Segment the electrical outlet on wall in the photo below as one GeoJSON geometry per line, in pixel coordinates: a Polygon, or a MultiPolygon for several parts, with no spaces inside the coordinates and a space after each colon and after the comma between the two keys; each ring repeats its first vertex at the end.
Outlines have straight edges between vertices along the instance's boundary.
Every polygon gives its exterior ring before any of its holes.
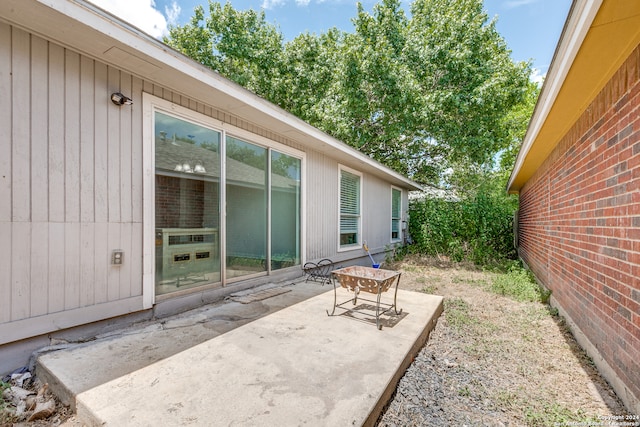
{"type": "Polygon", "coordinates": [[[122,265],[124,260],[124,254],[123,250],[119,249],[115,249],[117,250],[113,250],[112,255],[111,264],[114,265],[122,265]]]}

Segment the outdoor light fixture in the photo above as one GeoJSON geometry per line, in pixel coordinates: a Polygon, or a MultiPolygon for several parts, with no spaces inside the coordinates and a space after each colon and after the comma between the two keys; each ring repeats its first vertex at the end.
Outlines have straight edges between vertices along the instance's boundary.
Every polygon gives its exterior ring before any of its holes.
{"type": "Polygon", "coordinates": [[[111,101],[116,105],[120,106],[125,105],[129,105],[133,104],[133,101],[129,98],[121,93],[117,92],[111,94],[111,101]]]}

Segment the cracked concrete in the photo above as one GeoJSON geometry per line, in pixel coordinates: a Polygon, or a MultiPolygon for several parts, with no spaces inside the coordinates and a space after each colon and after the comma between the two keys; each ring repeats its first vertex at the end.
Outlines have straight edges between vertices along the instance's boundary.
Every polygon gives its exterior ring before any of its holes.
{"type": "MultiPolygon", "coordinates": [[[[401,375],[424,343],[442,310],[442,297],[398,290],[398,305],[404,309],[402,318],[379,331],[374,324],[340,314],[330,317],[325,313],[334,300],[332,287],[323,287],[316,283],[297,283],[290,292],[247,304],[232,302],[203,308],[156,323],[140,325],[70,349],[46,354],[39,358],[38,374],[41,378],[46,370],[49,383],[68,392],[67,401],[77,405],[77,418],[87,425],[128,426],[187,425],[372,425],[391,395],[401,375]]],[[[351,297],[341,287],[338,291],[339,300],[351,297]]]]}

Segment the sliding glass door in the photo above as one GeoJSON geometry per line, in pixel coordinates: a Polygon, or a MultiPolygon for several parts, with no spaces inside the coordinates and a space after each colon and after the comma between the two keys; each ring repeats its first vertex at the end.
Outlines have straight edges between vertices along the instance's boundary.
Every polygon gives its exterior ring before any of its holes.
{"type": "Polygon", "coordinates": [[[183,110],[180,116],[154,109],[155,179],[155,283],[156,295],[160,295],[206,285],[220,285],[252,276],[268,274],[272,271],[301,265],[301,189],[302,159],[290,154],[291,149],[279,150],[269,146],[269,140],[262,146],[204,125],[207,120],[191,121],[183,110]]]}
{"type": "Polygon", "coordinates": [[[228,136],[226,136],[226,278],[230,279],[293,266],[300,264],[300,236],[301,190],[300,185],[301,159],[228,136]]]}
{"type": "Polygon", "coordinates": [[[275,270],[300,264],[300,254],[301,190],[300,186],[301,168],[301,159],[271,150],[271,201],[270,205],[271,229],[271,269],[275,270]]]}
{"type": "Polygon", "coordinates": [[[266,271],[267,263],[267,189],[268,179],[267,149],[238,139],[227,135],[226,143],[226,279],[232,279],[236,277],[260,273],[266,271]]]}
{"type": "Polygon", "coordinates": [[[156,291],[158,295],[220,281],[221,268],[219,234],[220,214],[220,160],[219,153],[221,137],[220,132],[156,111],[155,116],[155,159],[156,167],[155,186],[156,280],[156,291]]]}

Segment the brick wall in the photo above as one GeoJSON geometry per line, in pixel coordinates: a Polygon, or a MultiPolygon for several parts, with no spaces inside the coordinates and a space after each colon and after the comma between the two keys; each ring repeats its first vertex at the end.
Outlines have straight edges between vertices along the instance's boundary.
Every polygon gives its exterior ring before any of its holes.
{"type": "Polygon", "coordinates": [[[638,47],[603,89],[537,172],[523,188],[520,195],[519,228],[519,254],[541,282],[553,291],[553,297],[609,365],[637,401],[640,397],[640,81],[640,47],[638,47]]]}
{"type": "Polygon", "coordinates": [[[156,228],[187,228],[218,227],[218,183],[192,179],[182,179],[168,176],[156,175],[156,228]]]}

